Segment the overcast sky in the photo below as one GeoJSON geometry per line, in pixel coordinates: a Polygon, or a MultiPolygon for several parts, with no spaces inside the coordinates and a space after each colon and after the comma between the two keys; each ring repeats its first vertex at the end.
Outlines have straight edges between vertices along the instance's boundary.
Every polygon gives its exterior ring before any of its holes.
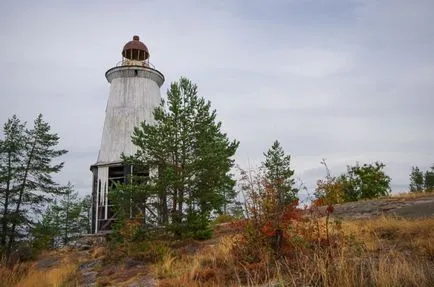
{"type": "Polygon", "coordinates": [[[69,150],[60,179],[63,183],[70,180],[82,194],[91,192],[91,174],[88,167],[97,160],[110,84],[103,74],[121,60],[121,48],[137,34],[150,50],[150,62],[167,77],[161,92],[164,98],[169,84],[184,75],[199,85],[199,95],[211,100],[226,133],[241,142],[236,157],[237,163],[244,167],[257,165],[262,159],[262,154],[277,138],[290,155],[297,175],[312,191],[316,180],[326,174],[319,161],[325,157],[333,174],[343,173],[347,164],[381,161],[385,163],[395,192],[404,191],[408,185],[408,175],[413,164],[425,169],[434,163],[434,33],[434,0],[388,0],[380,1],[358,0],[339,1],[335,0],[205,1],[58,1],[13,1],[0,2],[0,85],[1,89],[0,124],[15,113],[22,119],[31,122],[40,112],[62,139],[59,147],[69,150]]]}

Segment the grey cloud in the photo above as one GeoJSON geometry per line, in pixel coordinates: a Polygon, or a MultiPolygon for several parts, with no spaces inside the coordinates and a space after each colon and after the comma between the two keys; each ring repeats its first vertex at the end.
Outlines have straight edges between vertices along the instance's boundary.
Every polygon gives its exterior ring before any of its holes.
{"type": "Polygon", "coordinates": [[[67,163],[60,179],[65,182],[71,180],[83,194],[90,191],[91,179],[89,167],[97,158],[109,85],[104,76],[105,71],[121,60],[120,50],[133,34],[138,34],[151,50],[151,62],[167,77],[162,92],[163,96],[171,82],[184,75],[198,84],[201,95],[210,100],[230,137],[239,139],[241,144],[235,160],[242,165],[255,164],[262,160],[262,153],[278,138],[292,157],[297,174],[312,190],[316,180],[324,175],[320,160],[325,157],[334,171],[343,172],[346,164],[384,160],[393,181],[393,186],[399,190],[406,186],[411,165],[428,166],[434,162],[433,146],[434,136],[430,131],[434,116],[432,112],[434,87],[432,81],[434,66],[433,20],[429,13],[434,9],[432,1],[371,1],[365,0],[343,1],[276,1],[269,5],[256,1],[74,1],[45,1],[41,3],[27,0],[0,4],[0,74],[2,104],[0,108],[0,123],[15,113],[29,122],[41,111],[61,138],[61,146],[71,151],[64,159],[67,163]]]}

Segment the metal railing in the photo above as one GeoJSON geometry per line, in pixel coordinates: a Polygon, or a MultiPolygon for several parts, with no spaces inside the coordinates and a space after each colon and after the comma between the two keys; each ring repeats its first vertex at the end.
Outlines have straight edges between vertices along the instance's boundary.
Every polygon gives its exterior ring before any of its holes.
{"type": "Polygon", "coordinates": [[[142,61],[126,59],[125,58],[118,62],[117,62],[115,66],[117,67],[122,66],[138,66],[149,67],[153,69],[155,69],[155,66],[151,63],[148,61],[142,61]]]}

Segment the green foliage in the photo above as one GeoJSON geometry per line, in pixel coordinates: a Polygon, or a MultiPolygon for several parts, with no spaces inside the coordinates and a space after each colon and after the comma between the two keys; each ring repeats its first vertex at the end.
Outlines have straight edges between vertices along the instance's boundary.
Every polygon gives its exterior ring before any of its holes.
{"type": "Polygon", "coordinates": [[[60,247],[65,245],[70,241],[82,234],[88,233],[90,228],[90,216],[89,212],[90,208],[90,197],[86,197],[82,199],[78,197],[78,193],[73,191],[73,187],[69,182],[65,189],[65,194],[58,198],[59,200],[56,199],[54,203],[48,207],[43,216],[41,221],[37,223],[32,231],[33,239],[33,246],[37,249],[47,249],[60,247]]]}
{"type": "MultiPolygon", "coordinates": [[[[187,214],[187,218],[185,228],[188,231],[183,235],[186,237],[190,237],[199,240],[203,240],[208,239],[212,237],[212,230],[210,226],[210,221],[207,215],[202,213],[200,211],[198,212],[190,212],[187,214]]],[[[180,232],[183,233],[185,232],[180,232]]]]}
{"type": "Polygon", "coordinates": [[[335,177],[329,176],[324,180],[318,180],[317,185],[315,191],[315,195],[317,199],[314,202],[314,204],[319,205],[327,205],[340,204],[345,202],[347,198],[346,195],[346,183],[343,181],[344,177],[335,177]]]}
{"type": "Polygon", "coordinates": [[[121,185],[111,194],[111,198],[118,206],[120,216],[128,217],[132,212],[142,214],[146,226],[167,226],[178,236],[184,236],[191,233],[196,237],[205,237],[198,232],[201,228],[207,235],[208,231],[208,217],[213,212],[221,212],[225,207],[235,196],[234,187],[235,182],[229,172],[233,164],[233,157],[239,145],[238,141],[230,141],[225,133],[221,132],[221,123],[216,121],[216,111],[211,109],[211,103],[198,96],[197,86],[185,78],[181,78],[178,82],[172,83],[167,93],[167,104],[163,101],[161,105],[154,110],[154,123],[144,122],[133,130],[132,142],[139,148],[134,156],[127,157],[123,155],[124,163],[136,166],[142,166],[149,169],[150,175],[148,179],[136,183],[131,179],[128,184],[121,185]]]}
{"type": "Polygon", "coordinates": [[[419,167],[412,167],[412,170],[409,177],[410,177],[410,183],[409,187],[411,192],[433,192],[434,190],[434,165],[429,169],[425,171],[425,172],[419,169],[419,167]]]}
{"type": "Polygon", "coordinates": [[[277,191],[278,197],[278,201],[280,205],[285,205],[299,198],[297,197],[298,189],[294,188],[295,182],[294,177],[294,171],[290,167],[290,162],[291,158],[290,155],[286,155],[280,143],[276,140],[268,151],[264,154],[265,158],[265,162],[262,163],[265,168],[266,177],[269,182],[277,191]]]}
{"type": "Polygon", "coordinates": [[[46,203],[51,202],[52,196],[64,193],[64,188],[53,180],[52,175],[60,172],[63,167],[63,163],[52,163],[59,157],[63,155],[68,151],[55,149],[59,140],[57,134],[50,133],[50,125],[42,119],[42,115],[38,115],[32,128],[26,128],[26,123],[22,123],[15,115],[4,124],[3,131],[3,136],[0,140],[0,204],[1,221],[0,244],[1,248],[10,251],[19,239],[25,237],[29,228],[35,224],[35,219],[42,211],[46,203]]]}
{"type": "Polygon", "coordinates": [[[58,247],[58,243],[55,239],[59,237],[60,231],[59,233],[58,219],[57,215],[50,206],[46,211],[42,217],[42,220],[36,224],[31,233],[33,238],[32,243],[32,248],[38,251],[46,250],[51,249],[58,247]]]}
{"type": "Polygon", "coordinates": [[[389,195],[391,191],[390,186],[390,177],[386,175],[383,170],[385,166],[383,163],[377,162],[373,164],[363,164],[361,167],[358,163],[354,166],[347,166],[347,173],[340,177],[345,186],[345,193],[346,201],[356,201],[362,199],[371,199],[389,195]]]}
{"type": "Polygon", "coordinates": [[[80,200],[80,204],[81,210],[80,214],[78,218],[81,226],[81,232],[89,234],[92,232],[91,228],[92,208],[92,196],[88,194],[81,199],[80,200]]]}
{"type": "Polygon", "coordinates": [[[149,241],[151,242],[147,242],[146,241],[144,245],[142,245],[142,249],[144,253],[144,258],[153,262],[158,262],[162,260],[168,256],[172,254],[172,250],[169,245],[165,242],[161,241],[149,241]]]}
{"type": "Polygon", "coordinates": [[[416,166],[417,167],[412,167],[412,170],[410,174],[410,185],[409,185],[411,193],[412,192],[422,192],[424,189],[424,173],[416,166]]]}
{"type": "Polygon", "coordinates": [[[426,192],[433,192],[434,190],[434,164],[430,169],[430,170],[425,171],[424,178],[424,188],[426,192]]]}
{"type": "Polygon", "coordinates": [[[328,174],[327,179],[318,181],[315,196],[325,204],[333,204],[353,201],[357,201],[363,199],[371,199],[389,195],[391,191],[390,186],[391,179],[383,170],[385,166],[383,163],[377,162],[373,164],[367,164],[359,165],[358,163],[354,166],[347,166],[347,171],[337,177],[333,177],[328,174]]]}
{"type": "Polygon", "coordinates": [[[63,245],[65,245],[71,240],[82,234],[87,233],[89,229],[89,215],[88,211],[89,205],[89,198],[80,199],[77,192],[74,192],[73,187],[69,182],[65,190],[65,194],[60,198],[59,202],[52,207],[53,211],[57,214],[58,220],[59,235],[60,235],[63,245]]]}

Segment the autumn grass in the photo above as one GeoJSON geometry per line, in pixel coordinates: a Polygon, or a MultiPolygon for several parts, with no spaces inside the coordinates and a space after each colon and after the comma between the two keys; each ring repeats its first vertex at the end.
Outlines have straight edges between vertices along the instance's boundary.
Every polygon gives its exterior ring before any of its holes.
{"type": "Polygon", "coordinates": [[[3,258],[0,262],[0,287],[6,287],[13,286],[22,278],[24,278],[29,271],[30,267],[30,263],[19,263],[15,264],[12,266],[8,266],[8,265],[5,258],[3,258]]]}
{"type": "Polygon", "coordinates": [[[293,245],[293,249],[287,256],[280,258],[273,257],[264,249],[261,261],[252,263],[242,262],[234,254],[234,249],[240,241],[240,234],[223,236],[216,245],[205,245],[195,254],[180,254],[175,251],[152,266],[154,274],[159,279],[160,286],[257,286],[263,284],[271,284],[267,286],[434,286],[434,218],[409,220],[392,217],[381,217],[373,219],[345,221],[339,224],[339,230],[332,226],[338,226],[337,222],[331,222],[330,237],[334,238],[333,245],[323,247],[319,246],[307,247],[303,244],[293,245]]]}
{"type": "MultiPolygon", "coordinates": [[[[430,197],[434,197],[434,192],[405,192],[403,193],[393,194],[387,198],[394,198],[409,199],[419,198],[430,197]]],[[[388,197],[384,197],[386,198],[388,197]]]]}
{"type": "Polygon", "coordinates": [[[409,220],[397,217],[381,217],[368,220],[351,221],[345,222],[344,229],[347,233],[351,233],[360,238],[362,238],[365,245],[369,251],[374,251],[393,248],[395,250],[406,253],[413,256],[422,256],[434,261],[434,218],[425,218],[414,220],[409,220]]]}
{"type": "Polygon", "coordinates": [[[37,267],[37,262],[32,262],[18,263],[11,267],[4,264],[0,264],[0,287],[6,286],[11,287],[11,286],[22,287],[35,287],[58,286],[79,286],[78,279],[78,268],[76,260],[70,256],[61,255],[62,257],[60,261],[54,266],[47,268],[41,268],[37,267]]]}

